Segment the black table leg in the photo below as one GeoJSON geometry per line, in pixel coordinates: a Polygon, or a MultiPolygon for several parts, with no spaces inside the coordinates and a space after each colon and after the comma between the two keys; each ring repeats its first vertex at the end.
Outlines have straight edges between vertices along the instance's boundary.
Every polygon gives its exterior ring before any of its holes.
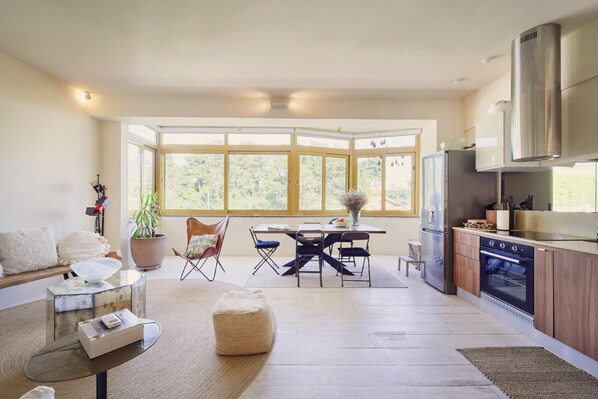
{"type": "Polygon", "coordinates": [[[287,271],[282,274],[283,276],[294,275],[298,266],[299,270],[300,269],[312,259],[312,256],[303,256],[305,257],[301,257],[298,263],[294,260],[290,261],[282,267],[291,267],[287,271]]]}
{"type": "MultiPolygon", "coordinates": [[[[344,264],[333,257],[324,252],[323,254],[323,261],[327,263],[337,270],[345,275],[354,275],[353,273],[344,267],[344,264]]],[[[297,267],[300,269],[308,262],[312,259],[312,256],[306,256],[301,258],[298,264],[293,260],[281,266],[291,268],[282,274],[284,276],[294,275],[297,267]]],[[[340,241],[341,234],[330,234],[325,237],[323,245],[325,251],[332,245],[340,241]]],[[[290,238],[296,239],[295,235],[287,234],[290,238]]]]}
{"type": "Polygon", "coordinates": [[[96,374],[96,398],[99,399],[107,399],[107,371],[106,371],[96,374]]]}
{"type": "Polygon", "coordinates": [[[354,275],[352,272],[345,268],[343,263],[339,261],[335,258],[325,253],[323,255],[323,260],[338,271],[343,273],[345,275],[354,275]]]}

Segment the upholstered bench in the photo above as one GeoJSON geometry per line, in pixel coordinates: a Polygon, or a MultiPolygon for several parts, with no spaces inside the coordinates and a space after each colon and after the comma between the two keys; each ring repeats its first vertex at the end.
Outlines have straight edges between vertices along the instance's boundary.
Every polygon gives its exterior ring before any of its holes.
{"type": "MultiPolygon", "coordinates": [[[[57,265],[49,268],[8,275],[0,279],[0,289],[30,282],[59,275],[63,275],[66,280],[69,273],[73,273],[70,266],[65,266],[57,265]]],[[[122,261],[122,256],[120,251],[110,251],[106,256],[122,261]]]]}
{"type": "Polygon", "coordinates": [[[246,355],[264,353],[270,351],[275,339],[276,331],[276,322],[272,311],[261,290],[255,291],[227,291],[220,297],[215,306],[212,313],[216,344],[216,352],[220,355],[246,355]]]}

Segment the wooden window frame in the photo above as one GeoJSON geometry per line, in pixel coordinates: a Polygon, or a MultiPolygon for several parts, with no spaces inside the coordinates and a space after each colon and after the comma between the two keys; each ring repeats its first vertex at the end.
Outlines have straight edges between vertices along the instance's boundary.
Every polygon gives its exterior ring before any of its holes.
{"type": "MultiPolygon", "coordinates": [[[[362,211],[363,216],[416,216],[419,208],[419,197],[418,192],[420,167],[419,148],[419,136],[416,136],[416,145],[412,147],[402,147],[354,150],[354,139],[350,139],[350,149],[340,149],[324,147],[297,146],[297,134],[291,134],[291,146],[264,146],[228,145],[228,134],[225,134],[224,145],[199,146],[195,145],[162,145],[162,133],[158,133],[159,141],[156,156],[157,178],[155,183],[159,194],[160,203],[164,203],[165,155],[173,153],[198,154],[224,154],[224,210],[182,209],[164,209],[164,215],[228,215],[251,216],[328,216],[347,214],[348,210],[327,210],[325,206],[326,198],[326,157],[344,157],[347,161],[346,186],[350,189],[355,189],[357,185],[357,158],[364,156],[382,156],[382,162],[387,155],[406,154],[413,156],[414,168],[414,178],[412,184],[412,193],[413,211],[362,211]],[[288,154],[288,161],[287,210],[231,210],[228,203],[229,155],[238,153],[253,154],[288,154]],[[314,155],[323,157],[322,168],[322,210],[310,210],[300,211],[299,206],[299,155],[314,155]]],[[[383,168],[382,182],[383,186],[383,206],[385,202],[385,177],[383,168]]]]}

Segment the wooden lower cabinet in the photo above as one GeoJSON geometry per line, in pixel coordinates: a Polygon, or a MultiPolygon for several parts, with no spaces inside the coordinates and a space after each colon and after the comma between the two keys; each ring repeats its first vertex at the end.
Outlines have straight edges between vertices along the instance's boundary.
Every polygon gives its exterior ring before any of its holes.
{"type": "Polygon", "coordinates": [[[578,351],[598,361],[598,256],[577,252],[550,248],[536,247],[535,261],[534,306],[535,325],[537,329],[578,351]]]}
{"type": "Polygon", "coordinates": [[[479,251],[479,236],[459,231],[454,231],[453,247],[453,274],[454,284],[472,294],[480,298],[480,274],[479,251]]]}
{"type": "Polygon", "coordinates": [[[598,360],[598,257],[593,257],[585,254],[574,252],[554,252],[554,338],[579,351],[593,358],[598,360]]]}

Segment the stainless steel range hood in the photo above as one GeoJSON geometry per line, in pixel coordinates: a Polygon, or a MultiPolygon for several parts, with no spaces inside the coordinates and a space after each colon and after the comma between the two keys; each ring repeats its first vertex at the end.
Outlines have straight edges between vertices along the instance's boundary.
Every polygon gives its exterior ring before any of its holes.
{"type": "Polygon", "coordinates": [[[527,161],[553,159],[561,157],[561,94],[560,71],[560,25],[554,24],[547,24],[535,27],[517,36],[512,43],[512,77],[511,84],[512,106],[512,153],[514,161],[527,161]]]}

